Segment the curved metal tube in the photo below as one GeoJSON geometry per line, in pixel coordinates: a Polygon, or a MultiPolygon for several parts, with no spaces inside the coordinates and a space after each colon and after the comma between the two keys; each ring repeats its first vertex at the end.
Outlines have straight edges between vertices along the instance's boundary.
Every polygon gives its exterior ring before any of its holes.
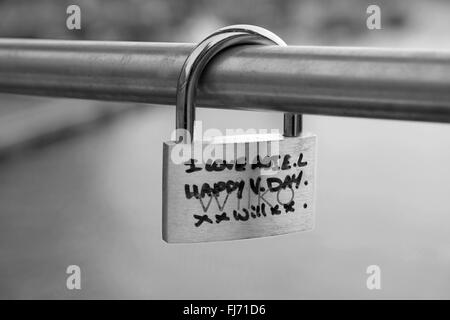
{"type": "MultiPolygon", "coordinates": [[[[213,57],[229,47],[245,44],[256,44],[271,45],[276,44],[282,46],[286,46],[283,40],[269,31],[259,27],[248,25],[235,25],[222,28],[213,33],[199,43],[187,58],[182,68],[177,86],[176,118],[177,141],[187,142],[193,138],[193,131],[195,116],[195,97],[197,89],[198,81],[205,67],[213,57]]],[[[302,126],[291,125],[295,122],[301,121],[301,117],[294,114],[285,115],[285,131],[289,136],[298,135],[298,128],[302,126]]]]}

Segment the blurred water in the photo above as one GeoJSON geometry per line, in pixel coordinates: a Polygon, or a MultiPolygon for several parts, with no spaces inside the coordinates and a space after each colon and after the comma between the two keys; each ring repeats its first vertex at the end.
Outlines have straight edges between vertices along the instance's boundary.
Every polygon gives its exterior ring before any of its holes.
{"type": "MultiPolygon", "coordinates": [[[[130,115],[97,131],[51,146],[29,157],[5,164],[0,169],[0,298],[273,298],[450,298],[450,204],[448,200],[450,185],[450,126],[440,124],[317,117],[305,117],[306,129],[319,134],[316,231],[262,239],[191,245],[167,245],[161,239],[161,157],[162,141],[168,138],[174,118],[174,109],[167,107],[152,108],[130,115]],[[382,267],[382,290],[376,293],[365,288],[365,267],[376,263],[382,267]],[[75,292],[65,289],[65,268],[70,264],[78,264],[82,270],[82,290],[75,292]]],[[[243,127],[280,128],[281,115],[237,111],[199,110],[199,115],[207,127],[243,127]]]]}

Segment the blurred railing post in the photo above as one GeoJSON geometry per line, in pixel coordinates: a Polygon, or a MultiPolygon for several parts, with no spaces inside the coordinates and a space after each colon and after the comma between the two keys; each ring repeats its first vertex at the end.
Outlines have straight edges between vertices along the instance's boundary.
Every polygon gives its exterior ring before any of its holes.
{"type": "MultiPolygon", "coordinates": [[[[380,49],[371,48],[244,46],[231,49],[218,57],[206,70],[199,84],[198,98],[200,107],[247,109],[326,115],[430,121],[437,122],[450,122],[450,51],[423,51],[380,49]]],[[[0,39],[0,92],[49,96],[122,101],[133,101],[173,105],[175,101],[176,84],[180,68],[194,44],[40,40],[0,39]]]]}

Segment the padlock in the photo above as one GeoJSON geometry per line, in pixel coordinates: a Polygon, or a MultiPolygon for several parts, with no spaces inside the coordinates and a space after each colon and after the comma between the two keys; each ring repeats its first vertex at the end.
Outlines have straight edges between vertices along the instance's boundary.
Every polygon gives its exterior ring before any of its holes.
{"type": "Polygon", "coordinates": [[[215,54],[231,46],[243,44],[270,44],[285,45],[283,41],[272,33],[259,27],[244,25],[237,25],[220,29],[201,42],[192,52],[186,60],[178,81],[176,113],[176,133],[173,141],[165,142],[163,146],[163,198],[162,235],[164,240],[170,243],[204,242],[253,238],[277,235],[314,229],[314,204],[316,135],[301,133],[301,114],[284,114],[284,134],[258,134],[215,137],[208,141],[194,140],[195,98],[196,87],[201,73],[206,65],[215,54]]]}

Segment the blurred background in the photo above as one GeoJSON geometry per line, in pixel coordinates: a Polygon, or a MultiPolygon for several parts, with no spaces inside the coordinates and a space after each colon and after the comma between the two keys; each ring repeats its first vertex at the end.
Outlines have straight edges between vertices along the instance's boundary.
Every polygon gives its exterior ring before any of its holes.
{"type": "MultiPolygon", "coordinates": [[[[169,139],[175,117],[174,107],[31,97],[2,94],[0,98],[0,299],[53,298],[258,299],[358,298],[362,299],[423,298],[450,299],[450,126],[446,124],[308,116],[304,117],[305,130],[318,134],[316,229],[312,232],[252,240],[186,245],[168,245],[161,240],[161,204],[162,142],[169,139]],[[366,289],[366,267],[372,264],[380,265],[382,273],[382,291],[366,289]],[[66,290],[66,267],[72,264],[81,266],[82,290],[66,290]]],[[[450,2],[441,0],[370,1],[362,0],[190,0],[83,0],[66,1],[56,0],[0,0],[0,37],[138,41],[197,42],[219,27],[238,23],[255,24],[273,31],[291,45],[375,46],[401,48],[449,49],[450,45],[450,2]],[[70,3],[81,6],[82,30],[72,31],[66,29],[66,8],[70,3]],[[379,4],[382,15],[382,31],[366,29],[366,9],[369,4],[379,4]]],[[[282,115],[271,113],[200,109],[197,114],[207,128],[281,128],[282,115]]]]}

